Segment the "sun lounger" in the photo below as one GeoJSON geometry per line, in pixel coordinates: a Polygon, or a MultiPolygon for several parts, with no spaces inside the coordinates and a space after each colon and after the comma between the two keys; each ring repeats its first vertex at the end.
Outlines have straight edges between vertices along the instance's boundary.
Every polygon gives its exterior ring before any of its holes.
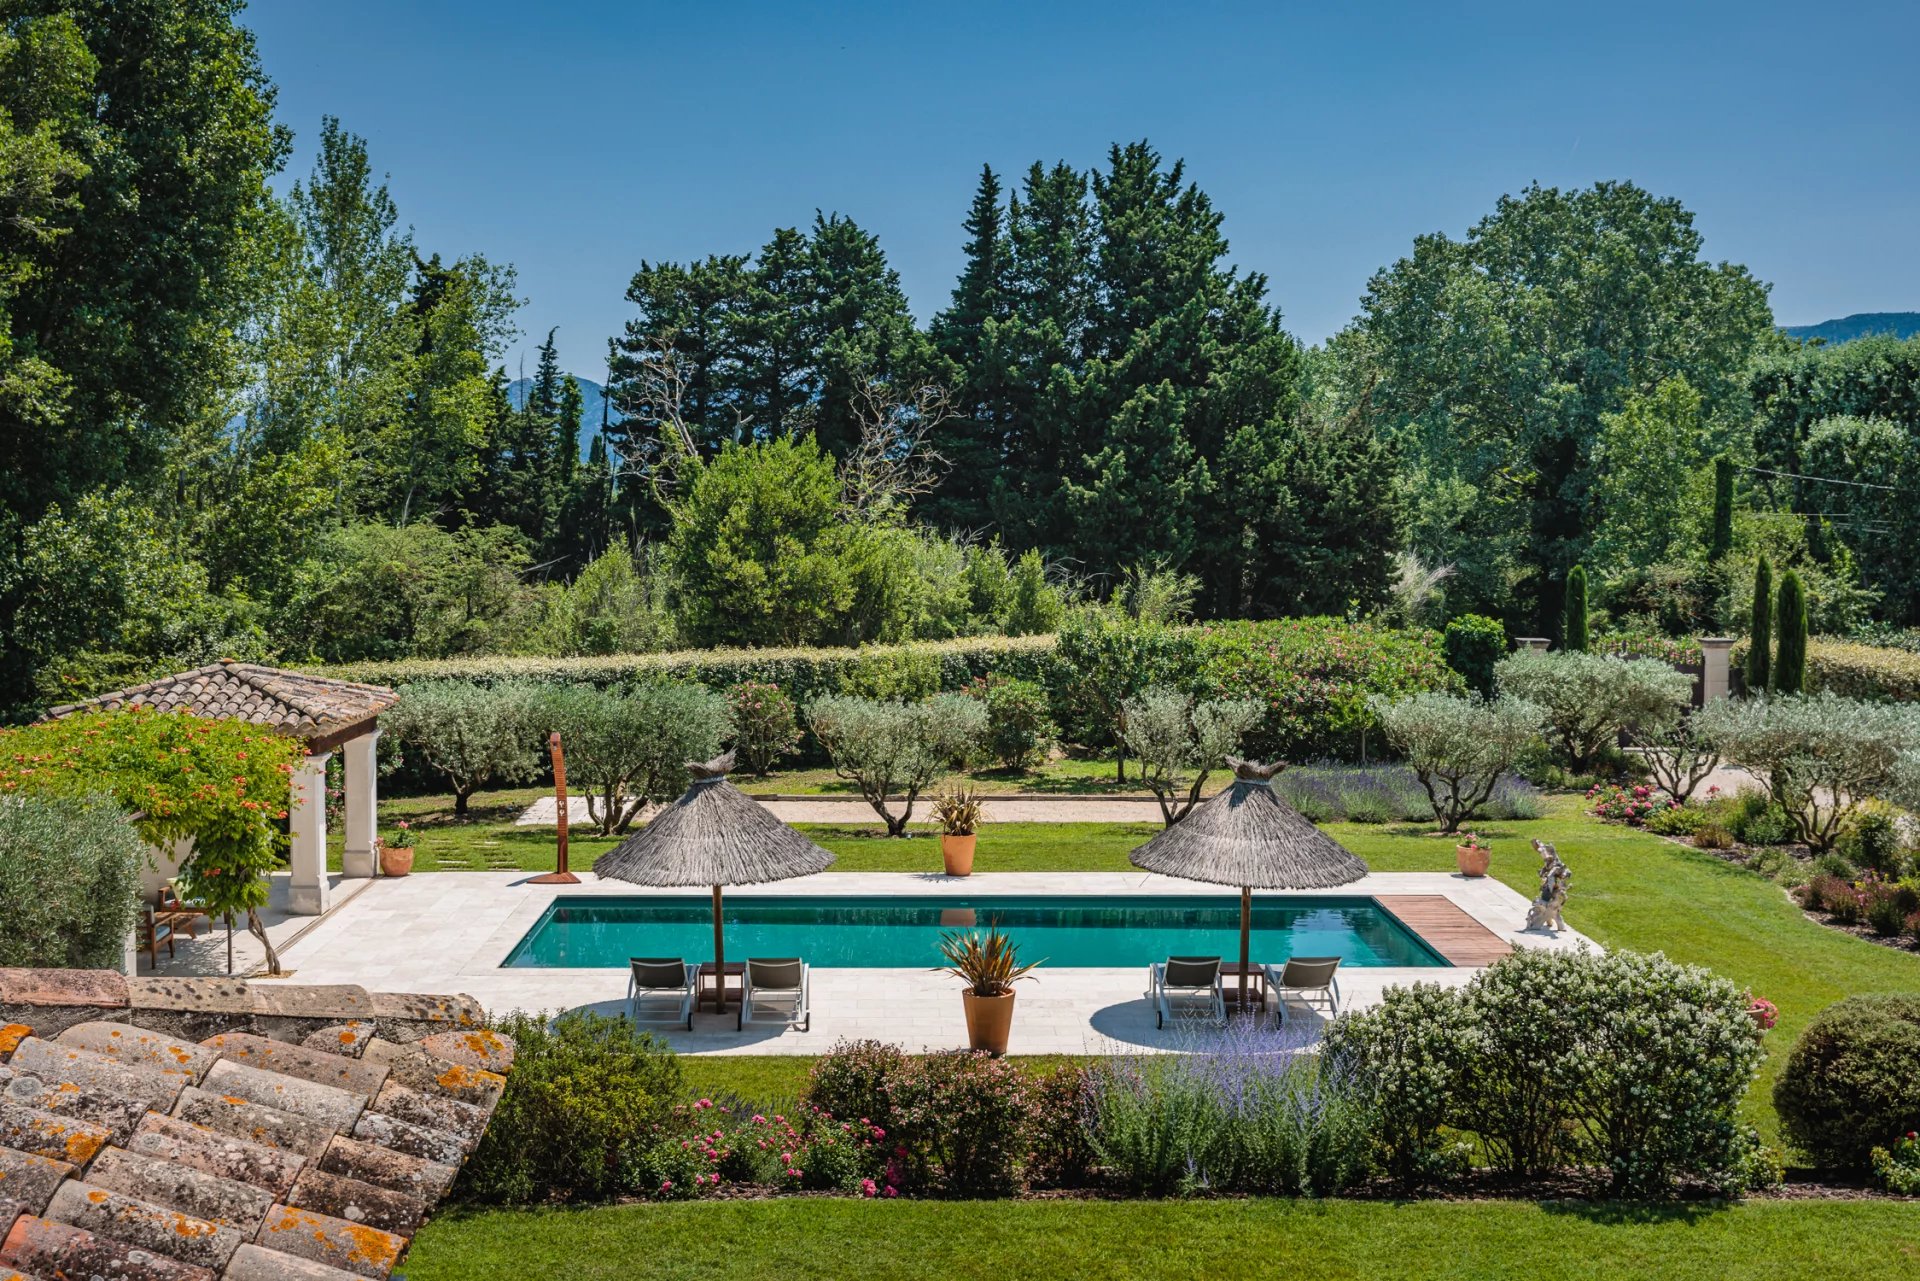
{"type": "Polygon", "coordinates": [[[1150,999],[1155,1005],[1158,1027],[1164,1027],[1176,1017],[1205,1017],[1217,1025],[1224,1025],[1226,1018],[1225,998],[1221,980],[1222,958],[1173,957],[1150,966],[1150,999]]]}

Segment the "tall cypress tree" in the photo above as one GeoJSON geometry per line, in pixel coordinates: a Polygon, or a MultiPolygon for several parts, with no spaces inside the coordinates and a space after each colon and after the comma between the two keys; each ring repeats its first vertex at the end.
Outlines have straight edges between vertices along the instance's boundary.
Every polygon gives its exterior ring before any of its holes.
{"type": "Polygon", "coordinates": [[[821,334],[813,312],[813,251],[806,236],[795,228],[777,229],[746,276],[748,282],[736,324],[740,410],[757,436],[792,435],[806,423],[813,398],[818,394],[821,334]]]}
{"type": "Polygon", "coordinates": [[[1749,694],[1761,694],[1768,689],[1772,670],[1771,655],[1773,606],[1772,593],[1772,566],[1764,555],[1759,558],[1755,571],[1750,630],[1750,646],[1745,665],[1745,682],[1749,694]]]}
{"type": "Polygon", "coordinates": [[[1575,565],[1568,572],[1565,591],[1563,646],[1566,650],[1587,651],[1590,647],[1588,608],[1588,577],[1583,565],[1575,565]]]}
{"type": "Polygon", "coordinates": [[[1730,552],[1732,545],[1732,523],[1734,492],[1734,469],[1732,461],[1726,454],[1720,454],[1714,460],[1714,499],[1707,560],[1713,565],[1719,565],[1730,552]]]}
{"type": "Polygon", "coordinates": [[[1772,688],[1776,693],[1795,694],[1803,692],[1805,683],[1809,620],[1806,598],[1799,574],[1789,569],[1782,577],[1778,595],[1778,641],[1772,676],[1772,688]]]}
{"type": "Polygon", "coordinates": [[[949,465],[939,488],[920,509],[928,519],[951,528],[979,529],[991,521],[988,482],[1008,455],[1012,413],[1009,369],[1004,350],[1012,307],[1012,254],[1000,179],[985,165],[966,219],[965,263],[948,307],[933,318],[929,337],[945,368],[941,376],[954,390],[954,416],[938,428],[933,444],[949,465]]]}

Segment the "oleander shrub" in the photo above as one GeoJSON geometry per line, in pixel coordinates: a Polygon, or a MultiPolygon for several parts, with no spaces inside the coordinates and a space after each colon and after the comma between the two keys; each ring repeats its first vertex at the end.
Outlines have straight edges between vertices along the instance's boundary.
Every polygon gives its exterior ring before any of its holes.
{"type": "Polygon", "coordinates": [[[681,1083],[680,1065],[668,1045],[624,1019],[577,1011],[554,1018],[515,1012],[496,1025],[516,1042],[515,1066],[481,1141],[461,1172],[462,1193],[469,1200],[508,1204],[603,1200],[634,1188],[635,1172],[672,1118],[681,1083]]]}
{"type": "Polygon", "coordinates": [[[111,969],[121,965],[125,940],[135,921],[145,848],[127,813],[106,797],[81,797],[0,795],[0,901],[8,905],[0,933],[0,967],[111,969]]]}
{"type": "Polygon", "coordinates": [[[1786,1137],[1816,1165],[1863,1172],[1869,1167],[1871,1148],[1920,1127],[1920,1010],[1920,995],[1881,994],[1848,997],[1820,1011],[1802,1032],[1789,1054],[1772,1093],[1786,1137]]]}
{"type": "Polygon", "coordinates": [[[732,747],[741,765],[754,775],[763,777],[782,759],[798,751],[803,741],[796,706],[792,697],[775,682],[743,681],[730,686],[726,692],[726,709],[732,747]]]}
{"type": "Polygon", "coordinates": [[[1692,679],[1657,659],[1631,659],[1565,650],[1552,652],[1526,651],[1508,656],[1495,667],[1498,692],[1530,703],[1541,709],[1550,738],[1576,774],[1589,770],[1623,733],[1636,733],[1666,722],[1691,699],[1692,679]]]}
{"type": "Polygon", "coordinates": [[[981,748],[987,758],[1005,770],[1028,770],[1044,761],[1059,731],[1051,718],[1046,690],[1038,682],[996,675],[978,679],[966,691],[981,702],[987,713],[981,748]]]}

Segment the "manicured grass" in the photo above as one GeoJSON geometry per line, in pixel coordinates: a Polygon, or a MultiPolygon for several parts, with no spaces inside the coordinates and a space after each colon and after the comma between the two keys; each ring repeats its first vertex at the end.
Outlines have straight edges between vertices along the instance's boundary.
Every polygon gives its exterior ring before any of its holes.
{"type": "Polygon", "coordinates": [[[1407,1203],[1279,1201],[941,1203],[810,1198],[759,1202],[708,1202],[587,1209],[442,1214],[420,1231],[404,1269],[411,1281],[464,1281],[527,1276],[776,1279],[1025,1277],[1111,1279],[1190,1277],[1403,1278],[1407,1281],[1600,1280],[1656,1276],[1668,1281],[1781,1281],[1848,1276],[1896,1277],[1920,1274],[1912,1204],[1756,1202],[1730,1207],[1627,1207],[1493,1202],[1407,1203]]]}

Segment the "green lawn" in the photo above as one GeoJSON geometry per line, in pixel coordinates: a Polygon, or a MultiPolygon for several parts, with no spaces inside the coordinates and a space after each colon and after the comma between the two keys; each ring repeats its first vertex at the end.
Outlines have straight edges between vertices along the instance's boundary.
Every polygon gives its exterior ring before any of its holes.
{"type": "Polygon", "coordinates": [[[1557,1281],[1602,1281],[1657,1276],[1666,1281],[1786,1281],[1803,1278],[1920,1276],[1920,1238],[1913,1204],[1756,1202],[1729,1207],[1644,1208],[1496,1202],[1404,1203],[1282,1201],[941,1203],[808,1198],[760,1202],[709,1202],[573,1210],[442,1214],[420,1232],[404,1270],[411,1281],[460,1281],[527,1276],[778,1279],[1040,1277],[1093,1279],[1251,1277],[1495,1281],[1551,1276],[1557,1281]]]}

